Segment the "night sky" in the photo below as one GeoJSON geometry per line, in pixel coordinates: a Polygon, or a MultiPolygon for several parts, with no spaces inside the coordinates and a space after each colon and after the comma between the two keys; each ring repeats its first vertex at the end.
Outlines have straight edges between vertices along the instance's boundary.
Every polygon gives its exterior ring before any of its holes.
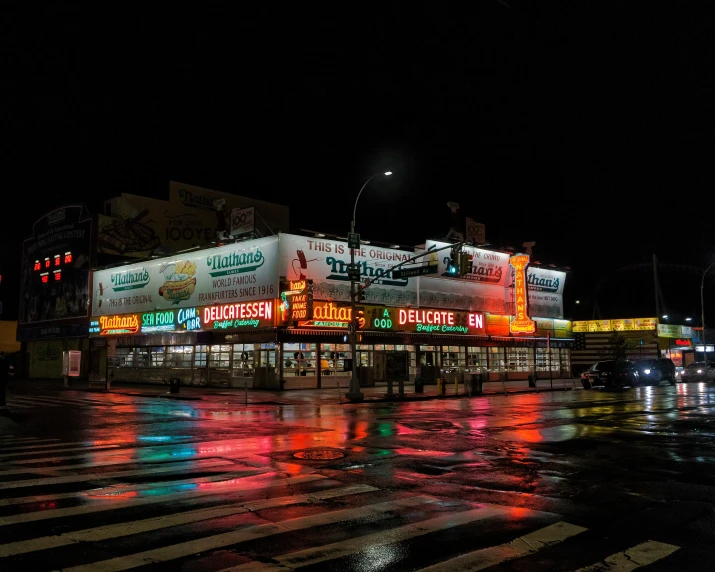
{"type": "MultiPolygon", "coordinates": [[[[56,1],[43,8],[3,7],[0,22],[4,76],[2,95],[4,201],[14,198],[20,205],[4,209],[8,237],[0,261],[3,278],[4,319],[16,319],[16,282],[21,246],[36,219],[57,206],[82,203],[97,211],[105,199],[127,192],[165,199],[172,180],[290,205],[291,226],[343,235],[348,231],[355,195],[369,175],[389,168],[395,175],[373,183],[360,197],[356,228],[365,239],[410,245],[444,237],[449,229],[448,200],[460,203],[459,213],[484,223],[489,243],[519,249],[524,241],[536,241],[533,258],[573,269],[567,281],[565,316],[576,319],[655,316],[652,258],[657,255],[664,305],[675,321],[687,315],[699,320],[701,270],[715,259],[715,9],[713,3],[652,3],[485,0],[471,3],[410,2],[354,3],[259,3],[260,9],[237,2],[180,4],[148,3],[97,10],[56,1]]],[[[705,291],[708,321],[715,324],[715,268],[705,291]]]]}

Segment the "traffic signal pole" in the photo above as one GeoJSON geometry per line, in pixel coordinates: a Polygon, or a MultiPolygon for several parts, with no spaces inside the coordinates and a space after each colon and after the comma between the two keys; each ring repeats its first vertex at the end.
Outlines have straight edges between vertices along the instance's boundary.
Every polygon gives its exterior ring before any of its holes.
{"type": "MultiPolygon", "coordinates": [[[[379,281],[380,277],[372,279],[366,278],[362,285],[359,281],[359,272],[355,264],[354,248],[350,248],[350,264],[349,268],[350,286],[350,301],[351,319],[349,325],[349,338],[352,361],[351,381],[349,390],[345,397],[351,401],[363,401],[364,395],[360,390],[357,368],[357,347],[358,325],[356,309],[356,302],[366,288],[379,281]]],[[[460,251],[463,245],[471,246],[472,242],[462,242],[438,248],[432,247],[423,253],[410,258],[391,267],[384,273],[382,277],[405,265],[413,262],[423,257],[442,250],[450,249],[454,252],[460,251]]],[[[354,222],[351,222],[351,233],[354,234],[354,222]]]]}

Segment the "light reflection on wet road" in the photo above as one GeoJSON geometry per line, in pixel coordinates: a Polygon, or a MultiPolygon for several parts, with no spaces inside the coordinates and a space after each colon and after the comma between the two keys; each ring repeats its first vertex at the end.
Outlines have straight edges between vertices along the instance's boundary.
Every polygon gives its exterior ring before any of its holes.
{"type": "Polygon", "coordinates": [[[645,541],[657,541],[663,553],[652,566],[668,570],[705,570],[706,553],[715,546],[713,410],[715,391],[713,384],[678,384],[674,387],[644,387],[620,392],[564,391],[399,403],[243,405],[243,396],[214,395],[190,402],[129,395],[44,390],[39,407],[0,419],[0,565],[7,569],[70,569],[95,562],[97,569],[128,569],[142,562],[174,570],[220,570],[240,565],[334,570],[416,570],[470,554],[472,559],[510,553],[524,570],[571,570],[588,566],[645,541]],[[526,534],[553,538],[536,551],[509,552],[500,547],[526,534]],[[315,449],[345,453],[334,460],[295,459],[294,452],[315,449]],[[42,407],[53,397],[65,407],[42,407]]]}

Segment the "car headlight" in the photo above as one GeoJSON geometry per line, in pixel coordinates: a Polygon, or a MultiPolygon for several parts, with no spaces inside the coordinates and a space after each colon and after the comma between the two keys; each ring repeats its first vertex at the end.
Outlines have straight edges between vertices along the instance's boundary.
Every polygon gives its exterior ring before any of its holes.
{"type": "Polygon", "coordinates": [[[650,369],[644,369],[644,373],[648,375],[652,372],[651,371],[650,369]]]}
{"type": "Polygon", "coordinates": [[[702,371],[703,370],[699,369],[697,371],[698,374],[702,373],[702,371]]]}

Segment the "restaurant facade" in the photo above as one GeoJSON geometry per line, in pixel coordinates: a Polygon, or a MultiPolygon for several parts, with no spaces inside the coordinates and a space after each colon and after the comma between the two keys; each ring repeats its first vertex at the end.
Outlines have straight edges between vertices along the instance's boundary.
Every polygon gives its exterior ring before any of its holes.
{"type": "Polygon", "coordinates": [[[449,273],[450,244],[430,240],[412,251],[363,243],[354,251],[361,282],[371,280],[352,316],[349,276],[350,251],[345,240],[281,233],[271,236],[237,242],[90,271],[91,306],[87,374],[90,379],[164,384],[177,377],[182,384],[283,389],[346,386],[355,366],[364,387],[389,380],[432,383],[458,373],[481,373],[486,380],[556,378],[571,375],[572,323],[563,317],[563,290],[567,272],[531,264],[526,254],[463,246],[471,258],[468,272],[455,276],[449,273]],[[393,272],[395,266],[425,254],[406,267],[428,267],[429,274],[405,277],[393,272]],[[356,327],[358,342],[353,356],[348,339],[351,323],[356,327]]]}

